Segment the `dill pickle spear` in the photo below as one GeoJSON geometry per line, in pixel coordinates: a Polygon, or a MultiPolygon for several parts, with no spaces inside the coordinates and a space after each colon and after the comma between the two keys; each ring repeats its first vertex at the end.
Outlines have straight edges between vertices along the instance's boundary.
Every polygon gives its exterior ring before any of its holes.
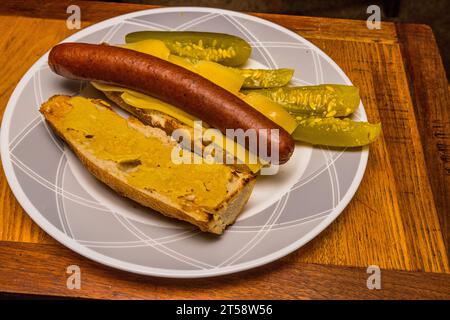
{"type": "Polygon", "coordinates": [[[268,88],[281,87],[287,85],[291,79],[294,73],[294,70],[285,68],[277,69],[239,69],[235,68],[233,69],[245,78],[242,88],[247,89],[253,89],[268,88]]]}
{"type": "Polygon", "coordinates": [[[163,41],[169,49],[171,53],[183,57],[195,59],[213,61],[228,66],[238,66],[244,64],[248,59],[251,53],[251,46],[244,40],[236,36],[221,33],[182,31],[140,31],[127,34],[125,38],[126,43],[132,43],[144,40],[155,39],[163,41]]]}
{"type": "Polygon", "coordinates": [[[335,118],[327,118],[307,117],[303,118],[297,117],[298,125],[296,129],[292,134],[293,138],[296,140],[318,145],[337,147],[354,147],[363,146],[372,143],[379,135],[381,131],[381,123],[373,124],[366,122],[357,122],[347,118],[343,119],[335,118]]]}
{"type": "Polygon", "coordinates": [[[285,107],[288,112],[294,115],[307,116],[332,117],[345,117],[352,113],[358,108],[360,100],[359,91],[357,87],[345,85],[333,84],[322,84],[324,85],[287,87],[257,90],[257,92],[266,96],[272,100],[281,104],[285,107]]]}

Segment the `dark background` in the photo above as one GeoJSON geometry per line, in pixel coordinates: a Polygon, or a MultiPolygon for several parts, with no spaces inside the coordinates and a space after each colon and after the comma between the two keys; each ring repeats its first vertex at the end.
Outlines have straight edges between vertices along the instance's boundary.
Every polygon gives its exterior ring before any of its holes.
{"type": "Polygon", "coordinates": [[[450,49],[450,0],[352,0],[248,0],[187,0],[183,1],[179,0],[108,0],[112,2],[124,2],[152,4],[166,6],[204,6],[221,8],[239,11],[249,11],[298,15],[331,17],[336,18],[359,19],[367,20],[368,15],[366,12],[368,5],[375,4],[380,6],[382,13],[382,21],[388,21],[418,23],[426,24],[432,27],[436,38],[447,73],[447,80],[450,74],[450,56],[448,52],[450,49]]]}

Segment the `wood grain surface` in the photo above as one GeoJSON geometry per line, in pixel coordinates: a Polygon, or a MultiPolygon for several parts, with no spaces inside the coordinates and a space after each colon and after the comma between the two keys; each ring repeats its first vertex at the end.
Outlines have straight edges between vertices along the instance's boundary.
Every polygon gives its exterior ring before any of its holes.
{"type": "Polygon", "coordinates": [[[0,247],[0,286],[3,292],[30,294],[43,294],[57,296],[105,299],[260,299],[450,299],[450,274],[444,274],[380,270],[381,290],[367,289],[367,268],[342,267],[300,263],[294,264],[281,260],[259,268],[234,275],[202,279],[170,279],[146,277],[109,268],[86,259],[58,245],[53,245],[22,243],[3,243],[0,247]],[[66,271],[72,264],[80,267],[81,289],[67,289],[67,281],[70,275],[66,271]]]}
{"type": "Polygon", "coordinates": [[[432,189],[448,255],[450,255],[450,204],[449,200],[450,190],[450,90],[446,89],[448,85],[442,60],[437,50],[429,50],[429,42],[434,40],[433,31],[427,26],[419,25],[397,24],[397,30],[403,40],[401,47],[406,67],[415,108],[415,113],[420,134],[432,189]]]}
{"type": "MultiPolygon", "coordinates": [[[[338,219],[310,243],[278,262],[252,272],[216,279],[216,288],[207,287],[207,281],[187,282],[198,286],[197,297],[231,298],[241,296],[240,292],[267,298],[263,290],[270,287],[273,292],[272,298],[323,297],[341,297],[355,295],[366,297],[399,296],[401,290],[393,285],[390,293],[371,292],[364,287],[353,292],[332,292],[336,287],[327,290],[323,284],[314,289],[314,279],[320,279],[320,274],[331,281],[335,272],[342,275],[342,280],[355,284],[354,273],[366,278],[364,272],[367,265],[377,265],[384,269],[441,273],[450,273],[448,256],[449,226],[449,115],[448,111],[449,101],[447,82],[436,44],[430,28],[420,25],[398,25],[383,22],[381,30],[368,30],[364,21],[261,14],[254,14],[289,28],[311,41],[337,62],[360,91],[370,122],[381,121],[383,129],[382,137],[371,146],[367,170],[356,195],[338,219]]],[[[47,1],[43,3],[6,0],[0,8],[0,63],[3,67],[3,79],[0,83],[0,110],[2,114],[8,100],[17,83],[26,71],[37,59],[54,45],[77,30],[66,29],[66,10],[68,3],[81,6],[83,27],[120,14],[150,8],[145,5],[74,1],[47,1]]],[[[40,284],[17,280],[9,286],[7,277],[0,276],[0,291],[41,294],[72,295],[50,283],[65,276],[65,265],[73,259],[80,261],[80,257],[70,254],[33,223],[16,201],[1,170],[0,177],[0,270],[12,270],[24,261],[24,267],[15,273],[17,279],[33,279],[39,273],[48,284],[40,284]],[[28,270],[25,264],[36,258],[37,271],[28,270]],[[43,257],[51,259],[53,265],[47,265],[43,257]],[[4,263],[9,257],[13,260],[9,265],[4,263]],[[37,248],[35,256],[32,248],[37,248]]],[[[119,272],[82,260],[89,278],[105,287],[99,293],[89,283],[79,295],[98,297],[120,296],[124,287],[132,288],[123,297],[167,297],[175,291],[178,297],[191,292],[185,282],[151,279],[143,283],[142,296],[139,288],[143,278],[119,272]],[[117,276],[121,290],[107,289],[108,281],[117,276]]],[[[427,281],[419,281],[422,274],[389,271],[392,278],[405,276],[416,284],[408,285],[410,297],[418,297],[423,286],[422,295],[448,293],[449,286],[439,289],[439,281],[449,281],[446,275],[426,275],[424,279],[435,279],[436,288],[426,287],[427,281]]]]}

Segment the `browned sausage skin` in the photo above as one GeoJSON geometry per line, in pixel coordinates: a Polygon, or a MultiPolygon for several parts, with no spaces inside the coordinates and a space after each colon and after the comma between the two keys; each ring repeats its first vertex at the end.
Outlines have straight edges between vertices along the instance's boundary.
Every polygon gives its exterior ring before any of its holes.
{"type": "MultiPolygon", "coordinates": [[[[279,136],[269,134],[265,136],[269,158],[272,143],[279,144],[279,164],[287,162],[293,152],[295,143],[291,135],[279,126],[236,96],[199,75],[174,64],[150,55],[127,49],[113,46],[78,43],[62,43],[52,48],[49,55],[48,62],[50,67],[55,73],[71,79],[96,81],[124,87],[144,93],[176,106],[202,120],[226,134],[226,129],[255,129],[258,133],[262,129],[278,129],[279,136]]],[[[257,145],[261,145],[260,140],[257,145]]]]}

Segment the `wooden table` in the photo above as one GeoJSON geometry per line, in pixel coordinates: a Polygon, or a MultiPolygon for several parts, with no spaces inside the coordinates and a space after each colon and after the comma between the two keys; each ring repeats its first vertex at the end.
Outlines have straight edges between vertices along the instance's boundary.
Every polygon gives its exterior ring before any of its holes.
{"type": "MultiPolygon", "coordinates": [[[[273,298],[277,299],[318,298],[450,298],[450,268],[449,264],[450,220],[449,192],[450,188],[449,97],[448,84],[432,30],[424,25],[382,23],[382,30],[368,30],[364,21],[261,14],[254,14],[293,30],[318,46],[340,65],[360,91],[370,121],[382,121],[383,135],[371,146],[367,170],[357,194],[337,220],[309,244],[275,263],[247,272],[210,279],[184,280],[162,279],[135,275],[109,268],[83,258],[59,244],[33,223],[17,202],[8,186],[2,170],[0,176],[0,292],[94,298],[245,298],[250,299],[273,298]],[[82,286],[80,290],[66,289],[66,266],[76,264],[82,267],[82,286]],[[382,290],[368,290],[366,267],[377,264],[381,269],[382,290]]],[[[75,31],[66,29],[66,9],[69,3],[81,6],[83,27],[114,16],[151,7],[144,5],[73,1],[48,1],[42,2],[5,0],[0,7],[0,63],[2,67],[2,79],[0,83],[0,109],[4,110],[9,97],[26,70],[48,49],[75,31]]]]}

